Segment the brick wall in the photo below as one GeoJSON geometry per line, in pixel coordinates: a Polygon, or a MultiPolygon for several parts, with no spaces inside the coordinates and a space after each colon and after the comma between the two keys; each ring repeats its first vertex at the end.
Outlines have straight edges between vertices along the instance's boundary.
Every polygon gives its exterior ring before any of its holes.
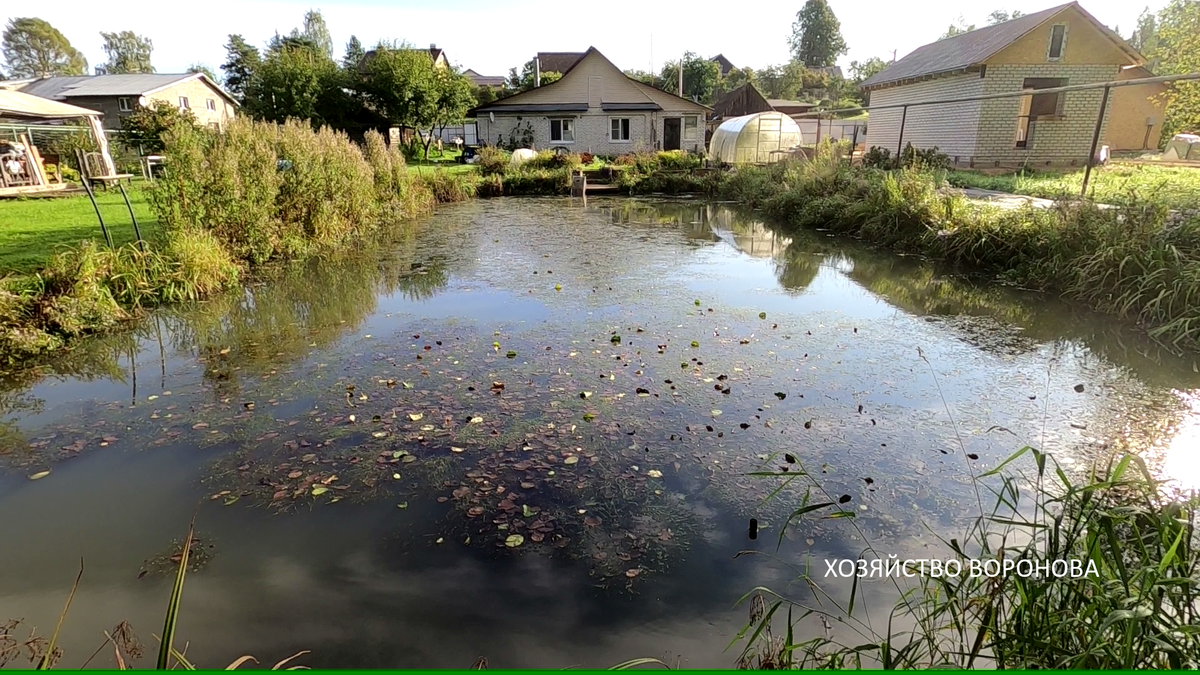
{"type": "MultiPolygon", "coordinates": [[[[1062,118],[1037,121],[1025,148],[1016,147],[1018,124],[1023,98],[1017,97],[983,101],[979,123],[977,161],[985,165],[1000,163],[1004,165],[1026,162],[1044,164],[1048,162],[1056,164],[1086,163],[1103,92],[1103,89],[1063,93],[1062,118]]],[[[1025,78],[1063,78],[1070,85],[1108,81],[1117,78],[1118,67],[1110,64],[1092,65],[1069,65],[1047,63],[1018,65],[988,65],[984,94],[1009,92],[1021,89],[1025,78]]]]}
{"type": "MultiPolygon", "coordinates": [[[[975,152],[981,101],[910,107],[904,120],[903,137],[900,139],[900,125],[903,114],[902,109],[871,110],[868,121],[866,143],[867,147],[878,146],[895,153],[899,147],[910,142],[918,149],[937,147],[953,160],[957,157],[962,164],[968,163],[975,152]]],[[[977,72],[964,74],[871,91],[870,106],[880,106],[954,98],[965,98],[984,94],[984,81],[977,72]]]]}

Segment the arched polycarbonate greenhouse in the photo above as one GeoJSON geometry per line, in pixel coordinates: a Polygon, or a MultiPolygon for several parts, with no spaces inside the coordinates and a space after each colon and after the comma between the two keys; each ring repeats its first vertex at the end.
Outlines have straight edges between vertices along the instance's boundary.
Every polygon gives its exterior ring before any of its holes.
{"type": "Polygon", "coordinates": [[[712,161],[727,164],[764,163],[779,161],[787,155],[787,151],[801,144],[802,140],[801,132],[796,122],[787,115],[777,112],[765,112],[727,119],[714,132],[710,143],[709,154],[712,161]]]}

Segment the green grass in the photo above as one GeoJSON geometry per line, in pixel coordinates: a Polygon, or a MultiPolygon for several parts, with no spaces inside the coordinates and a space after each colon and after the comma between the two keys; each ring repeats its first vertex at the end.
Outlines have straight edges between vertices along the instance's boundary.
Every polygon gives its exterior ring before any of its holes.
{"type": "MultiPolygon", "coordinates": [[[[1200,208],[1200,169],[1119,163],[1093,170],[1089,186],[1089,197],[1099,203],[1126,205],[1147,201],[1155,201],[1173,209],[1200,208]]],[[[1029,171],[990,176],[968,171],[950,172],[949,179],[954,186],[994,190],[1049,199],[1064,197],[1078,197],[1081,191],[1084,169],[1070,171],[1029,171]]]]}
{"type": "MultiPolygon", "coordinates": [[[[104,241],[93,206],[86,195],[69,197],[36,199],[14,199],[0,200],[0,274],[31,272],[41,269],[58,249],[74,246],[85,240],[104,241]]],[[[128,210],[119,191],[98,192],[97,197],[103,216],[116,245],[135,241],[134,232],[128,210]]],[[[157,221],[142,190],[135,186],[128,191],[143,237],[150,238],[157,230],[157,221]]]]}
{"type": "Polygon", "coordinates": [[[410,172],[416,172],[419,174],[431,174],[438,171],[442,171],[451,174],[468,174],[477,172],[477,166],[468,164],[461,164],[451,161],[437,161],[409,160],[406,165],[410,172]]]}

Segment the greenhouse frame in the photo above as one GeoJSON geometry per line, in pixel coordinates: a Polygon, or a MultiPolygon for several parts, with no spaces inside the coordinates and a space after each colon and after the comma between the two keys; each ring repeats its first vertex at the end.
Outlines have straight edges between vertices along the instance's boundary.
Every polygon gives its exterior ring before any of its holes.
{"type": "Polygon", "coordinates": [[[791,150],[802,144],[802,137],[799,125],[790,117],[780,112],[763,112],[727,119],[713,133],[708,153],[713,162],[724,164],[770,163],[784,159],[791,150]]]}

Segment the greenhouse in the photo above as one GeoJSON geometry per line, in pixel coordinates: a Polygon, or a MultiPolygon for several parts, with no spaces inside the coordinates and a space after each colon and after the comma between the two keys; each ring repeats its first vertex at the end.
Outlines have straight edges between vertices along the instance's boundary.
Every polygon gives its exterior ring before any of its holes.
{"type": "Polygon", "coordinates": [[[778,112],[763,112],[724,120],[714,132],[710,143],[709,152],[712,161],[725,164],[764,163],[778,161],[786,157],[790,150],[800,145],[802,141],[801,132],[796,122],[788,116],[778,112]]]}

